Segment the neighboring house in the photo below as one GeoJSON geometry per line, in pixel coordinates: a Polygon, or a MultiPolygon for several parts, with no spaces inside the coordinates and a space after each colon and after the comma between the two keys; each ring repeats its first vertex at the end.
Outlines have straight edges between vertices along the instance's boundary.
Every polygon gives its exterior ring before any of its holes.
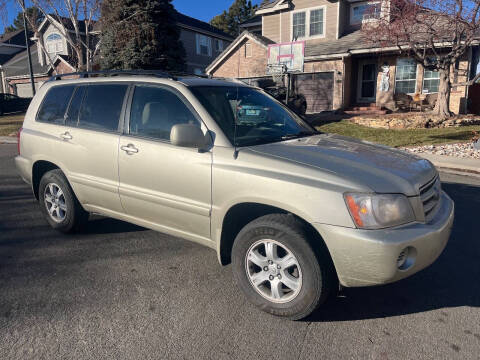
{"type": "Polygon", "coordinates": [[[242,31],[246,30],[256,35],[262,35],[262,17],[261,15],[257,15],[255,16],[239,25],[239,26],[242,31]]]}
{"type": "MultiPolygon", "coordinates": [[[[38,88],[55,73],[60,74],[75,72],[76,68],[75,56],[65,37],[52,23],[54,19],[50,18],[43,21],[35,35],[30,37],[31,43],[32,66],[34,75],[35,86],[38,88]],[[44,51],[41,51],[42,43],[44,51]]],[[[176,23],[180,30],[180,39],[185,47],[186,53],[187,72],[204,75],[206,66],[212,62],[233,40],[230,36],[205,22],[177,13],[176,23]]],[[[12,93],[24,97],[32,97],[32,90],[23,30],[13,33],[7,34],[0,38],[0,58],[2,91],[12,93]]],[[[94,48],[101,30],[97,21],[90,30],[92,50],[94,48]]],[[[73,26],[69,19],[65,18],[62,20],[67,30],[74,34],[73,26]]],[[[85,35],[85,22],[80,22],[80,34],[85,35]]]]}
{"type": "MultiPolygon", "coordinates": [[[[387,48],[373,47],[363,37],[361,27],[363,23],[373,21],[381,14],[388,16],[388,0],[359,1],[355,0],[275,0],[257,9],[256,15],[261,17],[261,36],[255,27],[243,26],[246,30],[220,55],[207,67],[207,74],[214,76],[247,79],[256,79],[266,76],[268,49],[270,44],[291,42],[295,40],[305,41],[303,72],[292,75],[292,83],[295,91],[304,93],[307,98],[308,112],[317,112],[328,110],[345,109],[357,105],[382,107],[393,110],[396,108],[395,95],[401,93],[426,95],[438,91],[438,73],[424,70],[422,66],[400,54],[396,47],[387,48]],[[388,88],[381,86],[384,71],[388,73],[387,82],[388,88]],[[255,29],[256,34],[248,30],[255,29]]],[[[478,46],[474,46],[459,62],[452,73],[452,83],[463,83],[475,75],[478,62],[478,46]]],[[[468,97],[468,86],[457,86],[452,89],[451,100],[451,110],[457,113],[465,111],[468,97]]]]}
{"type": "MultiPolygon", "coordinates": [[[[59,30],[59,26],[52,25],[57,20],[51,19],[45,19],[39,26],[38,33],[29,35],[32,64],[32,68],[34,77],[35,87],[37,89],[47,80],[51,77],[53,73],[62,74],[76,71],[75,62],[72,50],[66,39],[59,30]],[[41,50],[41,44],[43,44],[44,51],[41,50]]],[[[33,94],[30,77],[28,58],[23,31],[21,29],[23,47],[14,56],[2,63],[1,80],[3,91],[17,95],[21,97],[31,97],[33,94]]],[[[68,31],[74,34],[73,25],[69,19],[65,18],[61,20],[68,31]]],[[[92,48],[95,43],[95,38],[99,33],[94,24],[90,30],[92,37],[92,48]]],[[[82,20],[79,25],[81,35],[85,35],[85,24],[82,20]]]]}
{"type": "Polygon", "coordinates": [[[186,51],[186,58],[187,72],[199,75],[205,74],[205,68],[233,41],[232,37],[215,27],[207,23],[177,12],[177,25],[180,29],[180,39],[186,51]]]}

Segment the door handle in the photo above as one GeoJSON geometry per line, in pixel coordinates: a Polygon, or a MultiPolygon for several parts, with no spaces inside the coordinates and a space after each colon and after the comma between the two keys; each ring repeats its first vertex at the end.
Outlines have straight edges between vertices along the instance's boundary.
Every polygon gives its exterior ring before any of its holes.
{"type": "Polygon", "coordinates": [[[68,132],[68,131],[60,135],[61,138],[66,141],[69,140],[73,139],[72,135],[68,132]]]}
{"type": "Polygon", "coordinates": [[[121,146],[121,150],[125,151],[128,155],[131,155],[135,153],[138,153],[139,151],[133,144],[129,144],[126,146],[121,146]]]}

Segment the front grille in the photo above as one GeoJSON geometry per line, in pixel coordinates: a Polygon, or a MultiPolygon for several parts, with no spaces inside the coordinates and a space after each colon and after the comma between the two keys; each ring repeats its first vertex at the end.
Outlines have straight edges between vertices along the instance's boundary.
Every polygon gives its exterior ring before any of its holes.
{"type": "Polygon", "coordinates": [[[420,188],[420,196],[423,206],[425,217],[426,222],[430,221],[434,217],[435,213],[440,201],[441,189],[441,182],[438,176],[420,188]]]}

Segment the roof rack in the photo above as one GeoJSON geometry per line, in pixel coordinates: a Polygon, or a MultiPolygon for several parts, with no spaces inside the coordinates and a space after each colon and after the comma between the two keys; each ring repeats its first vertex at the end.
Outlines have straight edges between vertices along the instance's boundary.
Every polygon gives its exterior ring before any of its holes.
{"type": "Polygon", "coordinates": [[[161,78],[167,78],[172,79],[176,81],[178,76],[188,76],[205,78],[206,76],[199,75],[187,73],[177,72],[170,72],[159,70],[105,70],[103,71],[77,72],[61,74],[54,75],[47,81],[57,81],[67,77],[76,76],[80,78],[102,77],[125,76],[151,76],[161,78]]]}

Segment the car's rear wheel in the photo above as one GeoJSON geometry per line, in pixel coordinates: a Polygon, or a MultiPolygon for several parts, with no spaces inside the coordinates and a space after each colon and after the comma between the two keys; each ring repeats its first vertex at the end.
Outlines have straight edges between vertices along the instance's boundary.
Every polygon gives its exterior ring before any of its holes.
{"type": "Polygon", "coordinates": [[[232,259],[234,275],[238,284],[250,301],[263,310],[272,314],[296,320],[308,316],[332,294],[338,287],[336,276],[328,252],[320,239],[313,239],[317,242],[312,248],[311,241],[312,235],[303,223],[292,215],[280,214],[274,214],[261,217],[251,222],[242,229],[235,240],[232,252],[232,259]]]}
{"type": "Polygon", "coordinates": [[[85,224],[88,219],[88,214],[81,206],[71,188],[65,176],[61,170],[55,169],[44,174],[40,181],[39,188],[39,201],[42,212],[50,226],[55,229],[62,232],[67,233],[79,230],[85,224]]]}

